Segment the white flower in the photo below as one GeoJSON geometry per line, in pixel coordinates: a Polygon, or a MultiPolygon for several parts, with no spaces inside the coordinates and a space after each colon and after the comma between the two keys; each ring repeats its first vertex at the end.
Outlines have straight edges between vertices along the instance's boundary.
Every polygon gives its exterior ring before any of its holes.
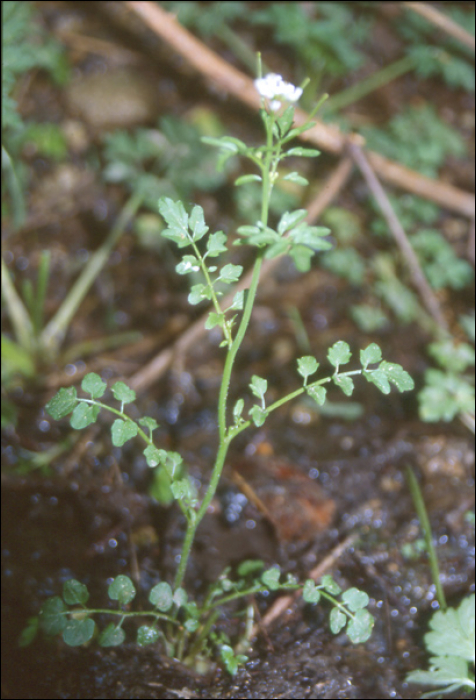
{"type": "Polygon", "coordinates": [[[270,72],[266,77],[258,79],[254,81],[257,90],[261,96],[271,101],[271,108],[274,110],[279,109],[281,102],[273,98],[280,98],[290,102],[296,102],[301,97],[303,90],[283,80],[282,76],[270,72]]]}

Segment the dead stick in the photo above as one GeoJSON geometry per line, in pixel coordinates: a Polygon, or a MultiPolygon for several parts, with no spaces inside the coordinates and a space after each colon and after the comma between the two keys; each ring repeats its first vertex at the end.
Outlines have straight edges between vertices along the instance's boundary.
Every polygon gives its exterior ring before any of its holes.
{"type": "MultiPolygon", "coordinates": [[[[256,90],[252,79],[226,62],[180,25],[173,15],[166,12],[157,4],[145,1],[126,0],[125,5],[145,22],[152,30],[171,46],[192,66],[209,80],[216,88],[230,95],[257,111],[260,107],[260,98],[256,90]]],[[[388,159],[375,152],[369,152],[368,157],[374,169],[384,180],[405,190],[437,203],[441,206],[474,219],[475,204],[473,195],[445,183],[433,180],[388,159]]],[[[343,154],[348,139],[337,127],[315,120],[315,126],[302,134],[300,138],[334,154],[343,154]]],[[[295,122],[298,126],[308,121],[308,116],[303,110],[295,109],[295,122]]]]}
{"type": "Polygon", "coordinates": [[[420,2],[404,2],[401,4],[424,17],[425,19],[455,38],[474,51],[476,47],[475,38],[460,25],[439,11],[434,7],[426,3],[420,2]]]}
{"type": "Polygon", "coordinates": [[[383,188],[360,147],[349,141],[348,149],[359,168],[385,219],[398,245],[408,264],[413,281],[428,311],[439,326],[444,330],[448,330],[446,322],[441,312],[439,304],[421,269],[418,259],[383,188]]]}
{"type": "MultiPolygon", "coordinates": [[[[201,336],[205,334],[205,323],[209,311],[206,311],[169,347],[162,351],[139,371],[129,378],[128,383],[135,391],[142,391],[160,378],[167,371],[171,364],[186,353],[190,347],[198,341],[201,336]]],[[[352,160],[348,157],[343,157],[316,198],[310,202],[306,219],[309,223],[313,223],[337,195],[347,181],[352,169],[352,160]]],[[[248,288],[251,282],[252,272],[250,270],[223,300],[221,306],[225,308],[232,304],[236,292],[248,288]]],[[[270,275],[280,261],[280,257],[270,260],[264,260],[261,271],[261,280],[270,275]]]]}

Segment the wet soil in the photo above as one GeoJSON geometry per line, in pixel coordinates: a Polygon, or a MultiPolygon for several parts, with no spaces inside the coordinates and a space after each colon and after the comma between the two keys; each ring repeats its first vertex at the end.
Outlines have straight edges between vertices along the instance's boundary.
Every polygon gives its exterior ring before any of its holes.
{"type": "MultiPolygon", "coordinates": [[[[457,604],[474,586],[474,528],[464,514],[474,506],[474,447],[472,437],[461,423],[427,425],[419,420],[415,394],[383,396],[367,386],[358,386],[352,398],[354,418],[342,414],[347,402],[337,391],[329,393],[335,415],[326,415],[305,402],[292,403],[271,415],[264,428],[251,430],[234,441],[221,486],[199,530],[186,584],[198,597],[223,569],[257,557],[305,580],[309,572],[351,534],[356,537],[336,560],[331,572],[342,588],[356,586],[368,593],[376,625],[367,644],[353,647],[345,636],[330,634],[325,606],[305,606],[298,598],[275,623],[260,631],[248,652],[249,660],[233,679],[217,666],[202,676],[151,647],[141,648],[130,642],[113,649],[66,647],[61,640],[39,637],[26,649],[15,643],[30,616],[35,616],[46,597],[60,593],[63,582],[73,577],[87,584],[93,603],[104,606],[108,580],[122,573],[132,577],[138,591],[136,605],[146,607],[148,590],[160,580],[172,580],[185,524],[176,509],[159,505],[149,494],[152,476],[137,445],[111,449],[107,420],[73,436],[67,424],[53,422],[42,407],[60,385],[78,382],[88,370],[124,382],[191,323],[199,312],[188,307],[186,285],[176,275],[170,259],[143,249],[129,231],[121,240],[72,325],[64,344],[66,353],[75,343],[103,337],[105,330],[139,332],[143,338],[117,350],[103,350],[84,357],[70,356],[42,369],[36,381],[19,383],[7,393],[17,412],[17,422],[2,432],[2,698],[413,698],[416,690],[404,682],[407,673],[428,663],[421,639],[437,602],[426,556],[410,548],[422,536],[405,478],[405,467],[412,466],[422,487],[438,551],[442,581],[449,604],[457,604]],[[33,458],[64,442],[66,451],[43,467],[33,458]]],[[[303,354],[289,311],[298,308],[314,356],[324,364],[328,346],[343,339],[355,350],[377,341],[385,358],[403,365],[420,386],[428,361],[424,350],[429,337],[416,325],[388,327],[375,335],[360,334],[347,315],[348,306],[367,295],[317,267],[302,277],[285,260],[271,279],[265,280],[237,366],[232,391],[237,398],[244,393],[252,375],[267,376],[273,400],[296,387],[295,357],[303,354]]],[[[102,183],[87,159],[104,129],[73,110],[74,102],[58,93],[51,98],[62,119],[83,123],[83,145],[68,163],[58,167],[32,157],[31,215],[23,231],[5,241],[6,263],[24,278],[34,274],[42,248],[52,250],[52,280],[48,293],[47,317],[55,310],[87,256],[105,238],[125,197],[121,190],[102,183]]],[[[206,485],[217,443],[215,409],[222,362],[219,338],[211,332],[167,376],[138,397],[137,409],[159,421],[158,444],[181,452],[199,488],[206,485]]],[[[190,88],[190,77],[156,55],[144,38],[149,63],[153,53],[158,63],[156,79],[170,100],[161,109],[184,112],[200,98],[190,88]],[[182,79],[186,87],[170,89],[170,83],[182,79]]],[[[73,3],[42,3],[48,23],[60,16],[78,22],[83,33],[104,31],[102,14],[84,13],[73,3]]],[[[450,323],[471,304],[471,295],[455,294],[443,299],[450,323]]],[[[357,179],[336,203],[364,216],[357,179]]],[[[112,57],[88,59],[81,51],[74,59],[81,74],[109,66],[112,57]]],[[[242,628],[237,608],[220,617],[217,627],[234,638],[242,628]]],[[[257,596],[255,617],[263,617],[276,596],[257,596]]],[[[220,193],[201,202],[215,213],[229,200],[220,193]]],[[[388,87],[380,98],[389,110],[403,96],[388,87]]],[[[239,123],[236,136],[254,133],[255,123],[239,123]]],[[[36,96],[50,96],[49,87],[38,82],[36,96]]],[[[402,83],[410,95],[416,88],[410,79],[402,83]]],[[[450,101],[442,86],[436,101],[450,101]]],[[[127,629],[127,640],[135,638],[132,623],[127,629]]],[[[25,109],[35,110],[35,101],[29,97],[25,109]]]]}

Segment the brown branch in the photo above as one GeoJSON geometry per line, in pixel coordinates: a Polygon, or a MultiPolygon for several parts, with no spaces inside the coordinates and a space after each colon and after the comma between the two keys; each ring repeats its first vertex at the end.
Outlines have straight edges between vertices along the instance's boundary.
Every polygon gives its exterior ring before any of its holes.
{"type": "Polygon", "coordinates": [[[434,7],[426,3],[420,2],[402,2],[402,5],[412,10],[465,45],[474,51],[476,48],[475,37],[473,36],[457,23],[452,20],[448,17],[440,12],[434,7]]]}
{"type": "Polygon", "coordinates": [[[427,281],[422,271],[417,257],[384,190],[362,150],[359,146],[349,141],[348,149],[359,168],[382,213],[386,220],[395,240],[406,260],[414,283],[428,311],[440,327],[447,331],[448,327],[440,309],[438,301],[427,281]]]}
{"type": "MultiPolygon", "coordinates": [[[[253,80],[226,62],[180,25],[173,15],[166,12],[157,4],[145,1],[126,0],[125,5],[145,22],[150,28],[173,48],[217,89],[231,95],[255,110],[260,109],[260,98],[255,88],[253,80]]],[[[473,219],[475,211],[475,205],[473,195],[443,182],[435,181],[386,158],[376,152],[369,152],[368,157],[373,167],[382,179],[394,185],[473,219]]],[[[299,137],[333,154],[343,154],[348,139],[336,126],[328,125],[316,120],[315,126],[299,137]]],[[[304,111],[297,109],[295,113],[295,121],[298,126],[308,121],[308,116],[304,111]]]]}
{"type": "MultiPolygon", "coordinates": [[[[138,372],[128,379],[128,384],[136,391],[142,391],[160,378],[168,369],[173,362],[180,361],[191,346],[196,343],[205,332],[205,321],[208,315],[208,309],[173,344],[162,351],[138,372]]],[[[340,191],[347,181],[352,170],[352,160],[348,157],[343,157],[316,198],[309,203],[307,219],[308,223],[313,223],[340,191]]],[[[250,286],[252,274],[251,269],[222,301],[221,307],[226,308],[231,305],[237,291],[246,289],[250,286]]],[[[265,260],[261,269],[261,279],[270,275],[280,261],[280,257],[270,260],[265,260]]]]}

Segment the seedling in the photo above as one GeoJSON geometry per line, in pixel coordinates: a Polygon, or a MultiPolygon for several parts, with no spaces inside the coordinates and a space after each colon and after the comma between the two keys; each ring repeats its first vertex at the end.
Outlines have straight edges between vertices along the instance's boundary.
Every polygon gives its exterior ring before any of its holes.
{"type": "MultiPolygon", "coordinates": [[[[149,612],[132,612],[126,609],[136,593],[130,579],[119,575],[109,589],[109,597],[118,601],[119,611],[87,609],[87,587],[76,581],[67,581],[62,598],[56,597],[45,602],[40,617],[41,627],[49,634],[62,633],[66,644],[83,644],[93,636],[95,627],[91,614],[106,613],[119,616],[119,623],[109,625],[99,638],[100,644],[107,646],[119,644],[125,639],[122,624],[129,617],[140,615],[153,617],[152,625],[139,628],[138,643],[145,644],[161,640],[167,653],[192,664],[215,643],[223,662],[232,674],[245,657],[213,631],[220,606],[247,595],[301,587],[292,577],[281,583],[277,567],[259,574],[255,564],[239,569],[237,581],[232,581],[226,573],[213,585],[203,601],[190,601],[183,585],[196,532],[217,489],[231,442],[248,427],[263,425],[271,413],[292,399],[307,393],[319,406],[325,403],[327,384],[333,383],[347,396],[352,396],[355,376],[361,375],[386,395],[393,384],[400,392],[413,389],[413,380],[401,366],[383,360],[380,348],[374,342],[360,352],[360,368],[342,371],[352,358],[347,342],[336,341],[326,356],[333,369],[329,376],[315,379],[320,366],[315,356],[307,355],[297,359],[297,374],[301,378],[300,387],[270,404],[267,398],[268,379],[254,375],[249,383],[250,393],[229,406],[229,396],[235,360],[247,330],[256,296],[263,259],[290,254],[299,270],[308,270],[313,253],[331,248],[326,236],[330,230],[305,223],[306,210],[284,212],[275,228],[269,225],[268,217],[271,193],[279,177],[278,164],[289,156],[316,157],[319,151],[300,147],[283,150],[289,142],[313,125],[311,121],[297,128],[293,127],[294,104],[303,91],[273,74],[255,82],[262,99],[261,115],[266,135],[265,145],[251,148],[238,139],[229,137],[203,139],[219,149],[221,165],[234,154],[250,159],[257,172],[238,178],[237,187],[250,181],[260,183],[262,200],[260,221],[238,228],[239,244],[249,244],[257,249],[250,286],[246,293],[237,291],[230,306],[222,308],[223,287],[238,282],[244,269],[239,265],[228,263],[219,266],[219,259],[228,249],[228,237],[222,230],[209,234],[202,207],[196,205],[188,213],[182,202],[161,197],[158,208],[166,223],[162,235],[176,244],[183,254],[176,271],[182,275],[201,273],[203,281],[190,287],[189,302],[194,305],[207,301],[212,307],[205,324],[208,329],[221,328],[225,360],[218,400],[218,449],[210,480],[203,496],[197,493],[183,466],[182,456],[155,445],[152,434],[158,426],[154,418],[146,416],[136,421],[123,410],[135,400],[135,393],[121,380],[112,385],[111,390],[120,407],[115,408],[102,401],[108,387],[97,374],[91,373],[85,376],[80,387],[89,397],[79,396],[75,387],[62,388],[45,407],[54,420],[70,415],[70,425],[77,430],[85,428],[96,421],[101,411],[108,411],[117,416],[111,427],[112,444],[119,447],[137,436],[145,443],[143,453],[150,468],[161,470],[166,475],[171,492],[186,519],[186,529],[179,563],[173,585],[163,580],[152,589],[149,600],[154,608],[149,612]]],[[[317,585],[311,579],[303,585],[303,597],[308,604],[316,604],[322,595],[334,605],[330,619],[331,630],[335,633],[345,629],[352,642],[364,642],[370,635],[374,619],[367,610],[368,596],[355,588],[346,591],[339,602],[340,588],[328,576],[317,585]]],[[[306,180],[294,172],[284,176],[295,183],[306,184],[306,180]]]]}

